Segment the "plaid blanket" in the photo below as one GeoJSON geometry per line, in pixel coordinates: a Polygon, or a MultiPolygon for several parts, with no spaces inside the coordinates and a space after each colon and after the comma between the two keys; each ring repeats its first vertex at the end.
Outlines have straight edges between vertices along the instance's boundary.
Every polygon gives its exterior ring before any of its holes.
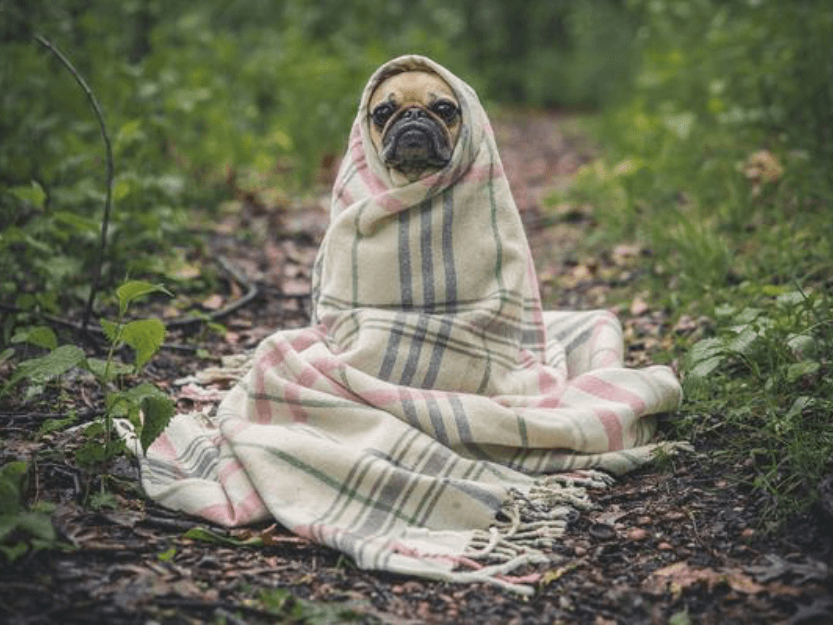
{"type": "Polygon", "coordinates": [[[405,56],[383,65],[367,84],[332,195],[331,222],[314,267],[312,327],[275,332],[256,349],[251,367],[222,401],[214,416],[178,414],[142,460],[142,483],[148,495],[166,506],[231,527],[272,517],[299,535],[349,554],[359,567],[458,581],[486,580],[528,593],[535,576],[525,564],[547,561],[546,550],[563,532],[575,509],[590,505],[585,487],[605,484],[607,473],[621,474],[651,459],[654,414],[677,409],[682,394],[669,368],[624,369],[621,328],[615,316],[607,311],[543,312],[528,243],[505,176],[488,119],[473,89],[445,69],[424,57],[405,56]],[[393,69],[426,68],[444,77],[459,98],[463,126],[450,164],[432,176],[397,187],[373,148],[368,127],[368,100],[376,84],[393,69]]]}

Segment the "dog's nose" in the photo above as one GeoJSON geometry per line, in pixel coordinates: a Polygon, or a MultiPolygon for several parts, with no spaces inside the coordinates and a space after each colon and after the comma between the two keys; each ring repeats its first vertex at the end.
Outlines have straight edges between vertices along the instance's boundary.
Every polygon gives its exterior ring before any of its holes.
{"type": "Polygon", "coordinates": [[[421,108],[417,107],[412,107],[405,110],[401,115],[402,119],[409,120],[413,120],[422,118],[426,117],[425,111],[421,108]]]}

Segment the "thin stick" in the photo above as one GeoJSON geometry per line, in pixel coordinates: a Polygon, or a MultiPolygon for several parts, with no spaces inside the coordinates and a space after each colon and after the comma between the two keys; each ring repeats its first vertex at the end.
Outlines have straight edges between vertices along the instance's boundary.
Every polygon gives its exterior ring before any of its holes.
{"type": "Polygon", "coordinates": [[[105,147],[107,171],[106,190],[98,256],[94,269],[90,293],[85,309],[81,326],[85,333],[91,316],[95,298],[100,287],[102,268],[106,250],[108,229],[112,203],[112,190],[114,174],[114,166],[112,149],[102,110],[97,99],[84,79],[65,55],[50,42],[39,34],[33,35],[37,42],[57,57],[73,76],[86,95],[92,107],[99,124],[105,147]]]}

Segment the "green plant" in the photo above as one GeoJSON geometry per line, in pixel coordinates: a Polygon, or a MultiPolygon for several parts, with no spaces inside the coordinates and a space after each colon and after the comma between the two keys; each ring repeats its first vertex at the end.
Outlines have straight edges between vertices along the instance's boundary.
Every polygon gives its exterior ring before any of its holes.
{"type": "MultiPolygon", "coordinates": [[[[163,287],[141,281],[130,281],[117,288],[116,295],[120,304],[116,321],[101,320],[101,328],[109,344],[106,359],[88,357],[80,347],[71,344],[59,345],[53,331],[44,327],[33,328],[19,334],[18,338],[50,350],[46,355],[22,361],[0,392],[0,397],[19,383],[25,381],[29,382],[28,397],[39,394],[47,383],[77,367],[92,374],[105,396],[104,419],[92,422],[85,430],[85,444],[76,452],[76,460],[83,466],[91,467],[106,466],[111,459],[124,451],[124,442],[114,437],[113,419],[121,417],[129,419],[136,431],[144,452],[166,426],[173,413],[173,402],[153,384],[146,382],[133,386],[125,386],[125,376],[138,374],[161,346],[165,335],[165,326],[157,317],[127,321],[126,317],[130,304],[138,298],[155,293],[170,293],[163,287]],[[116,359],[116,355],[126,345],[134,350],[133,364],[127,365],[116,359]]],[[[105,480],[102,480],[102,493],[105,489],[105,480]]]]}
{"type": "Polygon", "coordinates": [[[710,406],[715,413],[710,421],[712,434],[719,433],[722,444],[736,457],[749,457],[754,468],[753,486],[772,496],[768,518],[781,521],[791,514],[802,511],[814,500],[816,483],[832,468],[833,434],[829,416],[833,410],[833,311],[828,294],[796,290],[763,299],[761,306],[740,309],[727,305],[716,310],[717,335],[695,343],[684,361],[685,387],[692,409],[700,411],[710,406]]]}
{"type": "Polygon", "coordinates": [[[693,344],[684,335],[676,337],[669,358],[681,359],[687,396],[674,435],[693,439],[746,477],[769,503],[767,520],[782,521],[809,505],[818,479],[831,469],[833,429],[828,418],[833,407],[830,281],[833,253],[832,186],[829,112],[833,94],[833,66],[821,60],[833,19],[833,6],[819,0],[788,4],[707,0],[629,0],[628,12],[638,25],[639,62],[627,94],[584,127],[597,138],[602,153],[580,171],[574,185],[548,201],[563,214],[563,202],[580,206],[596,223],[582,243],[590,253],[628,241],[646,250],[635,269],[634,292],[645,292],[671,318],[709,319],[696,330],[716,334],[693,344]]]}
{"type": "Polygon", "coordinates": [[[0,467],[0,549],[7,561],[12,562],[28,552],[42,549],[67,548],[68,545],[60,541],[52,524],[50,516],[53,507],[49,503],[39,502],[30,509],[24,504],[24,497],[28,467],[25,462],[13,461],[0,467]]]}
{"type": "Polygon", "coordinates": [[[307,625],[323,625],[333,623],[366,622],[379,622],[377,618],[361,611],[338,603],[328,603],[305,600],[296,597],[288,590],[281,587],[260,592],[259,599],[265,609],[279,617],[295,623],[301,623],[307,625]]]}

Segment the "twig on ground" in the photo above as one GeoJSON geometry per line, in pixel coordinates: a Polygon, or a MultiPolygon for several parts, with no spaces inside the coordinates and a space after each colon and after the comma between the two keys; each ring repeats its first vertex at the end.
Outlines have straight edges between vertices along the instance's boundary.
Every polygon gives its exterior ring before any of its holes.
{"type": "Polygon", "coordinates": [[[257,285],[247,279],[237,268],[230,264],[226,258],[218,255],[217,260],[221,267],[238,282],[238,284],[246,289],[244,295],[225,306],[211,313],[204,316],[195,317],[195,316],[171,320],[166,324],[168,328],[175,327],[181,327],[194,324],[203,323],[208,320],[213,321],[222,318],[243,307],[255,298],[260,293],[257,285]]]}
{"type": "MultiPolygon", "coordinates": [[[[229,315],[249,303],[259,295],[260,291],[256,284],[251,282],[236,268],[223,257],[218,257],[217,261],[226,272],[242,287],[246,289],[244,295],[218,310],[198,316],[190,316],[171,320],[166,323],[166,328],[181,327],[215,321],[229,315]]],[[[97,327],[86,328],[81,324],[49,314],[24,309],[14,305],[0,303],[0,310],[13,313],[28,313],[33,314],[51,324],[71,329],[78,332],[92,334],[96,339],[104,336],[103,331],[97,327]]],[[[199,348],[192,346],[164,343],[161,348],[183,351],[192,351],[199,348]]],[[[310,296],[308,294],[296,295],[274,294],[270,296],[280,299],[303,299],[310,296]]]]}

